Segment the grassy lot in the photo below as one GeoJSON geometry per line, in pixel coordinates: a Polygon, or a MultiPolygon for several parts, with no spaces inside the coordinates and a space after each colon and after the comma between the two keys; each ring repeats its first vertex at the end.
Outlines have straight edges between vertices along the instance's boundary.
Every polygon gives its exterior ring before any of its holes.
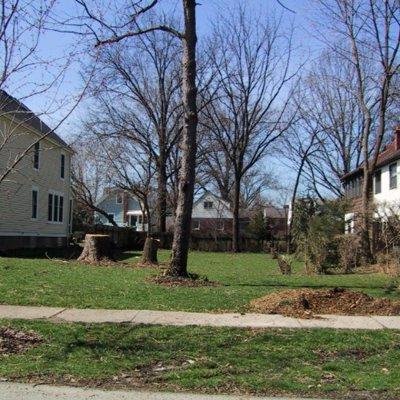
{"type": "Polygon", "coordinates": [[[266,394],[279,394],[335,397],[342,399],[400,399],[400,332],[384,331],[282,330],[245,330],[222,328],[167,327],[115,325],[54,324],[43,322],[0,322],[0,326],[36,331],[45,339],[44,343],[22,354],[0,355],[0,377],[6,377],[12,380],[112,387],[151,387],[155,389],[266,394]]]}
{"type": "MultiPolygon", "coordinates": [[[[302,263],[295,264],[295,273],[291,276],[282,276],[278,271],[276,260],[271,260],[267,254],[251,254],[211,253],[191,252],[189,260],[189,268],[191,272],[207,276],[210,280],[220,282],[220,287],[175,288],[167,288],[148,282],[147,278],[158,272],[153,269],[147,269],[116,267],[95,267],[80,264],[74,261],[65,262],[44,258],[0,258],[0,303],[7,304],[60,306],[62,307],[136,309],[212,311],[228,310],[243,311],[250,300],[273,291],[297,287],[327,288],[337,286],[358,290],[377,296],[400,297],[399,291],[389,295],[384,292],[391,279],[383,274],[368,274],[304,276],[302,263]]],[[[138,253],[123,253],[123,262],[131,265],[140,259],[138,253]]],[[[169,251],[160,251],[160,261],[168,261],[169,251]]]]}

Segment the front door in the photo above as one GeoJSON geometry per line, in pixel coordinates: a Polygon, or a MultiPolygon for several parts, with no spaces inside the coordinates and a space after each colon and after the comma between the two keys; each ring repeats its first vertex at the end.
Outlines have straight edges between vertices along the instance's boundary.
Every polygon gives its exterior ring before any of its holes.
{"type": "Polygon", "coordinates": [[[137,230],[137,221],[138,217],[135,215],[131,215],[130,218],[130,226],[135,230],[137,230]]]}

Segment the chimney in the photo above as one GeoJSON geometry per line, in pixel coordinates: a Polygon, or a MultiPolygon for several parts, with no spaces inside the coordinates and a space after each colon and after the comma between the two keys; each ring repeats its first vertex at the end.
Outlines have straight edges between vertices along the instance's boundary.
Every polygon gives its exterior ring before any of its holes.
{"type": "Polygon", "coordinates": [[[395,146],[395,150],[399,150],[400,148],[400,125],[399,125],[395,128],[394,133],[394,138],[395,146]]]}

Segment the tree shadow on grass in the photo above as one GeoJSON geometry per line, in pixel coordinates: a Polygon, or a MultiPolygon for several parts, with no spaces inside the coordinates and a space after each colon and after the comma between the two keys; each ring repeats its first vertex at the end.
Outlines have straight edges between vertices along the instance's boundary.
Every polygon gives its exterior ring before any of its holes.
{"type": "Polygon", "coordinates": [[[9,250],[1,254],[0,256],[7,258],[35,259],[49,259],[56,258],[66,260],[76,260],[82,252],[82,247],[78,245],[71,246],[58,248],[51,248],[29,249],[21,249],[9,250]]]}
{"type": "Polygon", "coordinates": [[[142,252],[138,251],[127,251],[117,250],[115,256],[116,261],[123,261],[136,258],[140,259],[142,256],[142,252]]]}

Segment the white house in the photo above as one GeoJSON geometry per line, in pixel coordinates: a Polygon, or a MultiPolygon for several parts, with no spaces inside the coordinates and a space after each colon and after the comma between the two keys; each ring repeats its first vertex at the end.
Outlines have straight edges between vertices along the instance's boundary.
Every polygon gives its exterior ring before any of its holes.
{"type": "MultiPolygon", "coordinates": [[[[378,219],[384,219],[396,210],[400,212],[400,181],[399,177],[400,169],[400,126],[395,131],[393,137],[392,142],[387,145],[379,155],[374,173],[372,189],[370,193],[370,199],[375,208],[374,217],[378,219]]],[[[359,218],[362,209],[361,196],[363,173],[362,166],[341,177],[345,188],[346,197],[352,200],[352,206],[350,211],[345,215],[346,229],[347,233],[355,232],[357,229],[359,218]]]]}
{"type": "Polygon", "coordinates": [[[27,107],[4,91],[0,91],[0,177],[9,169],[13,161],[27,149],[32,146],[29,152],[11,171],[7,178],[0,183],[0,250],[23,248],[50,247],[67,245],[67,239],[70,233],[72,217],[72,198],[70,188],[70,168],[72,149],[27,107]]]}

